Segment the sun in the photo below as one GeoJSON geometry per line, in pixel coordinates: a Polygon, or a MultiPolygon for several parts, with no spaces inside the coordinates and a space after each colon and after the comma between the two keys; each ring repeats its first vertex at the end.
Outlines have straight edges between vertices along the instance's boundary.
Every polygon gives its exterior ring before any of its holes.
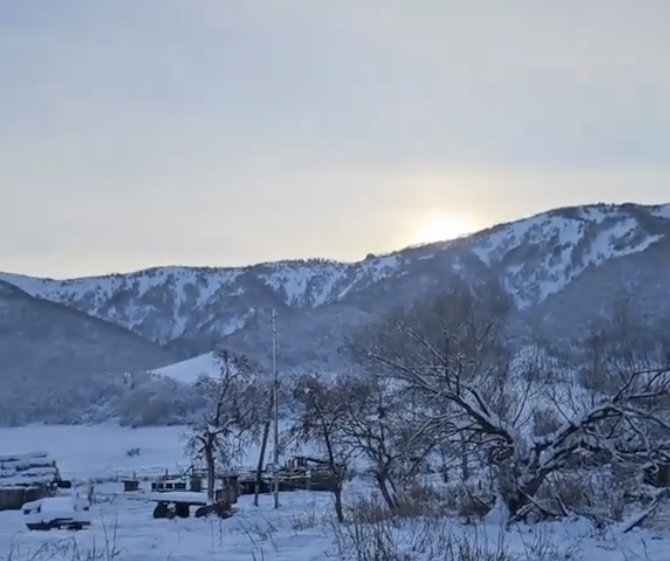
{"type": "Polygon", "coordinates": [[[451,240],[474,232],[476,228],[472,221],[461,217],[440,214],[426,219],[418,229],[414,237],[414,243],[423,244],[451,240]]]}

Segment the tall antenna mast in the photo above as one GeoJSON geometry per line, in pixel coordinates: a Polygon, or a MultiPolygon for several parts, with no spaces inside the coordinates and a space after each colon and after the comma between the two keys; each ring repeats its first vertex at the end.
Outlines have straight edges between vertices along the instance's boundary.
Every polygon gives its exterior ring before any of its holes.
{"type": "Polygon", "coordinates": [[[276,341],[276,312],[274,308],[272,310],[272,337],[273,369],[274,380],[273,395],[274,417],[274,458],[273,462],[274,474],[273,480],[274,502],[274,508],[279,509],[279,429],[278,424],[279,420],[278,395],[278,376],[276,360],[276,352],[277,348],[276,341]]]}

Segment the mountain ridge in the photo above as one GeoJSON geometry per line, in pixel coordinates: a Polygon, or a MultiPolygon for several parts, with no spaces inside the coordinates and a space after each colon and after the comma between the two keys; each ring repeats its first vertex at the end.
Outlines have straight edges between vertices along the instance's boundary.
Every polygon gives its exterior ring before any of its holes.
{"type": "MultiPolygon", "coordinates": [[[[117,365],[115,369],[132,367],[132,362],[116,359],[123,356],[125,347],[134,347],[138,349],[145,349],[149,359],[141,362],[148,364],[161,360],[168,364],[174,357],[170,352],[119,325],[85,313],[63,304],[31,295],[19,287],[0,279],[0,342],[3,347],[16,349],[19,339],[24,340],[27,345],[38,347],[41,339],[52,340],[62,339],[69,343],[68,338],[71,332],[76,333],[79,342],[106,338],[124,342],[111,359],[111,364],[117,365]],[[39,330],[34,331],[36,319],[42,322],[39,330]]],[[[7,360],[8,350],[2,354],[5,359],[3,372],[8,372],[7,360]]],[[[99,372],[110,371],[101,359],[99,372]]],[[[85,353],[80,352],[78,358],[83,360],[85,353]]],[[[137,359],[136,353],[130,353],[133,359],[137,359]]],[[[88,372],[88,366],[78,372],[88,372]]]]}
{"type": "Polygon", "coordinates": [[[329,349],[319,360],[333,355],[333,346],[328,340],[385,311],[394,303],[402,303],[458,277],[474,280],[488,277],[500,281],[513,298],[521,315],[557,296],[591,269],[598,269],[612,260],[632,258],[670,240],[670,205],[601,204],[559,208],[495,226],[455,240],[414,246],[349,262],[324,259],[283,260],[239,267],[195,267],[175,266],[155,267],[129,273],[56,280],[1,273],[0,278],[17,285],[32,295],[66,305],[121,326],[157,344],[175,346],[182,360],[209,351],[222,340],[252,355],[263,345],[269,346],[269,309],[277,308],[287,347],[300,348],[290,362],[299,363],[301,354],[315,352],[310,346],[325,344],[329,349]]]}
{"type": "Polygon", "coordinates": [[[0,280],[0,403],[0,425],[21,424],[28,422],[72,422],[71,411],[80,411],[81,404],[97,403],[101,397],[101,391],[109,390],[110,397],[123,391],[123,378],[116,380],[108,373],[144,369],[174,362],[178,358],[172,352],[122,327],[64,305],[32,296],[14,285],[0,280]]]}

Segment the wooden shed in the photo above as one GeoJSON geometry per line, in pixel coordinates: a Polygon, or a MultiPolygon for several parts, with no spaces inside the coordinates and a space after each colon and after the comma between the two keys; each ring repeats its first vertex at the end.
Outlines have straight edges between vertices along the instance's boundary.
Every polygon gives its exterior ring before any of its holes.
{"type": "Polygon", "coordinates": [[[55,461],[49,457],[47,453],[37,452],[38,453],[7,455],[0,456],[0,510],[20,510],[24,503],[35,501],[47,497],[52,496],[61,481],[61,477],[55,461]]]}

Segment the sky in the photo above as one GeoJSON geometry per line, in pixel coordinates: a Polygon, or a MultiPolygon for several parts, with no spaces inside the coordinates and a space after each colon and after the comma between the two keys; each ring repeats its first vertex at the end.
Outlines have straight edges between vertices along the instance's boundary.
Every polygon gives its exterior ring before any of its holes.
{"type": "Polygon", "coordinates": [[[670,3],[665,0],[564,0],[560,2],[477,0],[99,0],[30,1],[0,0],[0,270],[57,278],[127,271],[165,264],[224,266],[293,258],[324,257],[348,261],[418,243],[458,235],[562,206],[600,202],[670,203],[670,75],[668,71],[670,3]]]}

